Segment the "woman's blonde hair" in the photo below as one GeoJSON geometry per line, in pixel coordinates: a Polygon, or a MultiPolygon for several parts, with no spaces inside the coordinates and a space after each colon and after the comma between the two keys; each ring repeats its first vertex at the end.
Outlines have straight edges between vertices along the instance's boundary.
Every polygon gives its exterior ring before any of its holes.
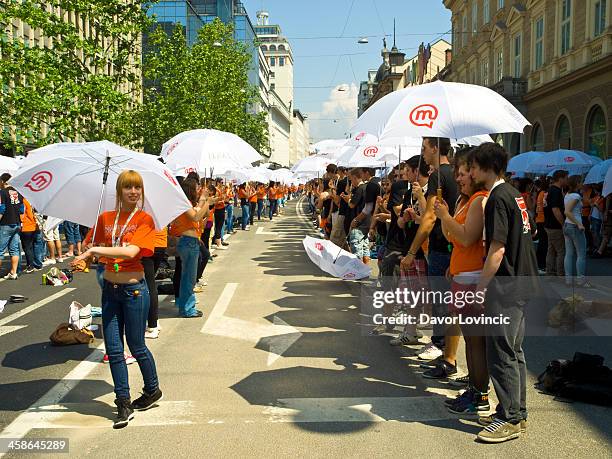
{"type": "Polygon", "coordinates": [[[129,187],[136,186],[142,189],[141,203],[140,207],[143,208],[144,206],[144,201],[145,197],[144,192],[144,185],[142,177],[139,173],[133,170],[124,170],[118,177],[116,183],[116,210],[119,211],[121,204],[122,190],[129,187]]]}

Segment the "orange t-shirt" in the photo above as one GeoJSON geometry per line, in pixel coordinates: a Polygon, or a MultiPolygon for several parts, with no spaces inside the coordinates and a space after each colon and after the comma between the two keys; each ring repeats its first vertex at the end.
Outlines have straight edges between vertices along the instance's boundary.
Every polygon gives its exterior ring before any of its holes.
{"type": "Polygon", "coordinates": [[[544,191],[540,191],[538,194],[536,201],[536,215],[535,222],[538,223],[544,223],[545,221],[544,210],[544,203],[547,193],[544,191]]]}
{"type": "Polygon", "coordinates": [[[25,209],[24,213],[20,215],[22,225],[21,232],[32,232],[36,231],[37,226],[37,222],[32,209],[31,204],[24,197],[23,201],[25,209]]]}
{"type": "Polygon", "coordinates": [[[172,236],[179,237],[185,232],[190,230],[194,230],[198,236],[202,234],[202,225],[200,221],[193,221],[186,212],[182,214],[171,223],[170,229],[170,233],[172,236]]]}
{"type": "MultiPolygon", "coordinates": [[[[143,267],[140,260],[143,257],[152,256],[154,252],[155,234],[155,226],[152,217],[144,211],[138,210],[129,222],[119,242],[122,246],[135,245],[141,249],[137,256],[131,259],[121,259],[103,258],[106,265],[106,271],[114,271],[114,264],[118,264],[120,272],[143,272],[143,267]]],[[[116,211],[109,211],[101,214],[98,219],[95,236],[93,240],[94,245],[100,245],[108,247],[112,246],[112,234],[114,223],[116,216],[116,211]]],[[[121,212],[117,224],[116,235],[120,235],[123,230],[127,219],[130,214],[129,212],[121,212]]],[[[91,230],[86,241],[91,237],[91,230]]]]}
{"type": "MultiPolygon", "coordinates": [[[[462,272],[468,272],[481,270],[484,265],[485,249],[481,238],[473,244],[467,247],[463,246],[457,241],[451,238],[453,246],[450,263],[450,275],[456,275],[462,272]]],[[[464,225],[466,220],[469,209],[475,199],[479,197],[486,197],[489,193],[485,191],[479,191],[470,197],[467,203],[454,218],[459,224],[464,225]]]]}
{"type": "Polygon", "coordinates": [[[268,188],[268,198],[272,200],[277,199],[277,188],[274,186],[268,188]]]}
{"type": "Polygon", "coordinates": [[[248,194],[244,188],[240,188],[238,191],[238,198],[241,199],[248,199],[248,194]]]}
{"type": "Polygon", "coordinates": [[[249,197],[248,199],[249,203],[256,203],[258,199],[258,193],[254,189],[249,193],[249,197]]]}
{"type": "Polygon", "coordinates": [[[265,199],[267,192],[266,188],[263,186],[262,186],[258,189],[257,194],[257,198],[258,200],[262,200],[265,199]]]}
{"type": "Polygon", "coordinates": [[[154,247],[157,248],[166,248],[168,244],[167,245],[168,228],[166,227],[160,231],[156,231],[155,234],[154,247]]]}
{"type": "Polygon", "coordinates": [[[219,191],[218,190],[217,197],[220,199],[215,203],[214,208],[216,210],[224,209],[226,206],[225,201],[226,197],[223,192],[219,191]]]}

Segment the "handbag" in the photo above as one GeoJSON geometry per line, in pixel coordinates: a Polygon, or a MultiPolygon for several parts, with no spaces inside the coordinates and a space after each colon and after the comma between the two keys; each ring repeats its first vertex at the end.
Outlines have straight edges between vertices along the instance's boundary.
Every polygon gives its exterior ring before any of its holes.
{"type": "Polygon", "coordinates": [[[80,330],[67,323],[61,323],[51,335],[50,340],[52,345],[59,346],[78,344],[88,344],[94,341],[93,333],[88,330],[80,330]]]}
{"type": "Polygon", "coordinates": [[[91,326],[92,322],[92,317],[91,304],[84,306],[80,303],[74,300],[69,307],[69,325],[73,326],[80,330],[86,329],[91,326]]]}

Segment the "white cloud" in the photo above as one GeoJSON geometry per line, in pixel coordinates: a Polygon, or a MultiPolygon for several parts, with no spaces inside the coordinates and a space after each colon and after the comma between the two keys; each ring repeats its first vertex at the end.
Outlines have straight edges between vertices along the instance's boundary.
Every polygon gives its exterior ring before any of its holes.
{"type": "Polygon", "coordinates": [[[310,122],[310,135],[314,143],[323,139],[340,138],[344,138],[349,130],[356,120],[358,108],[357,103],[359,89],[356,84],[348,84],[344,83],[337,86],[330,91],[328,99],[323,104],[321,112],[313,112],[309,114],[310,122]],[[338,88],[344,88],[344,91],[339,91],[338,88]]]}

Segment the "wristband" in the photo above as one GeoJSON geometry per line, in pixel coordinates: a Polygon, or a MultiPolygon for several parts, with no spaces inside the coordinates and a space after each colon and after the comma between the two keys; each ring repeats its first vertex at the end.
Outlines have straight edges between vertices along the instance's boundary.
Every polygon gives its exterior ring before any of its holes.
{"type": "Polygon", "coordinates": [[[415,255],[417,254],[413,253],[409,250],[407,253],[407,254],[412,256],[415,257],[417,256],[415,255]]]}

